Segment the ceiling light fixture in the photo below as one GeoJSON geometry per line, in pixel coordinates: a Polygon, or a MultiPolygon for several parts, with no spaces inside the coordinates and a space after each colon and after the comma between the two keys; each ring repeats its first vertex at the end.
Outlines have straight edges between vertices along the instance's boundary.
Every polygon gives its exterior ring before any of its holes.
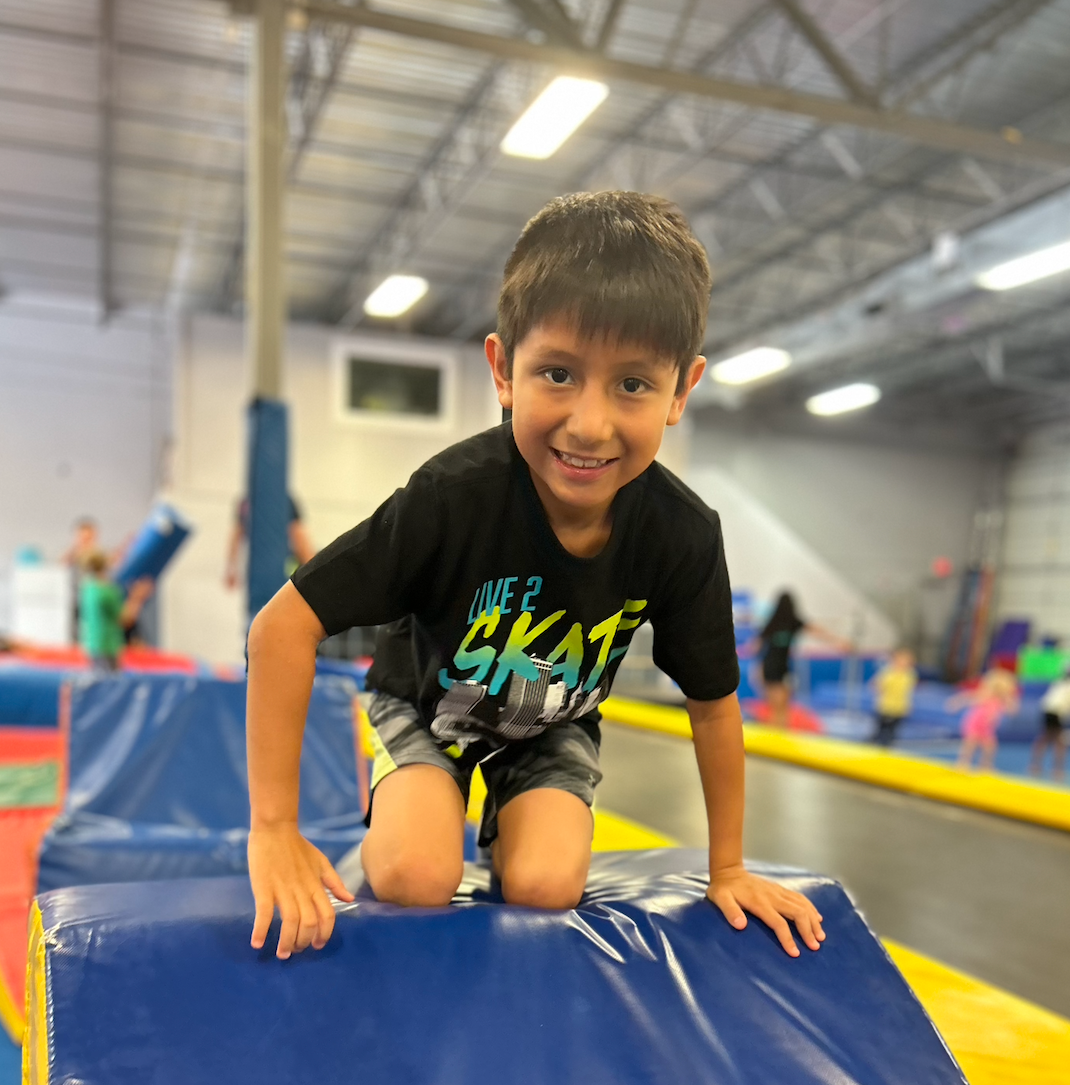
{"type": "Polygon", "coordinates": [[[1070,270],[1070,242],[1066,242],[1041,250],[996,266],[978,276],[976,280],[978,286],[988,290],[999,291],[1012,289],[1065,271],[1070,270]]]}
{"type": "Polygon", "coordinates": [[[609,93],[606,84],[592,80],[561,76],[550,83],[514,124],[501,142],[501,151],[508,155],[536,159],[549,158],[605,99],[609,93]]]}
{"type": "Polygon", "coordinates": [[[389,318],[396,317],[404,313],[426,294],[428,287],[427,279],[417,276],[394,274],[385,279],[366,299],[363,306],[365,313],[371,316],[389,318]]]}
{"type": "Polygon", "coordinates": [[[812,396],[806,402],[806,408],[810,413],[821,416],[831,416],[869,406],[877,402],[881,397],[880,388],[868,383],[853,383],[812,396]]]}
{"type": "Polygon", "coordinates": [[[770,347],[758,347],[724,360],[714,365],[711,371],[712,378],[719,383],[731,385],[739,385],[751,382],[783,370],[791,364],[791,354],[781,349],[770,347]]]}

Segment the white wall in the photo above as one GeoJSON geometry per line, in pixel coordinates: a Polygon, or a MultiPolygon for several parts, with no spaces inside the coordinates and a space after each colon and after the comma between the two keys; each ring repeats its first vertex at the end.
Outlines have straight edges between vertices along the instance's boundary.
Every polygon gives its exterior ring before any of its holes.
{"type": "Polygon", "coordinates": [[[1007,482],[1003,563],[999,580],[997,613],[1000,618],[1030,618],[1034,624],[1034,638],[1044,635],[1057,635],[1070,644],[1070,425],[1055,425],[1036,431],[1020,449],[1009,470],[1007,482]]]}
{"type": "MultiPolygon", "coordinates": [[[[245,488],[245,418],[248,384],[240,321],[198,316],[185,324],[176,356],[174,478],[171,498],[197,525],[196,535],[175,560],[164,587],[164,644],[219,662],[241,660],[244,647],[244,598],[241,592],[228,592],[223,587],[225,551],[236,504],[245,488]]],[[[478,348],[458,348],[459,394],[455,425],[440,431],[420,433],[407,428],[339,421],[334,410],[330,348],[336,337],[330,329],[309,325],[291,325],[287,331],[283,396],[290,405],[290,488],[301,507],[314,544],[319,548],[367,516],[426,460],[450,444],[501,421],[489,372],[478,348]]]]}
{"type": "MultiPolygon", "coordinates": [[[[703,412],[692,441],[690,482],[701,494],[703,484],[712,496],[732,483],[732,502],[751,505],[747,523],[757,528],[760,509],[768,519],[762,529],[769,537],[746,535],[735,568],[729,563],[734,582],[763,594],[794,585],[813,620],[846,630],[850,612],[860,607],[868,614],[883,615],[894,637],[902,636],[932,651],[943,632],[955,595],[956,581],[935,582],[929,574],[933,557],[948,556],[960,570],[967,559],[974,513],[988,500],[999,462],[972,450],[896,446],[851,440],[774,433],[750,427],[720,412],[703,412]],[[805,551],[809,573],[798,562],[805,551]],[[830,575],[840,586],[833,592],[830,575]],[[818,574],[814,560],[826,571],[818,574]]],[[[732,525],[726,522],[726,541],[730,547],[732,525]]]]}
{"type": "Polygon", "coordinates": [[[13,556],[23,546],[37,546],[53,561],[70,545],[73,520],[89,514],[100,522],[103,545],[115,547],[142,524],[157,490],[170,429],[170,339],[166,322],[149,314],[124,314],[103,325],[93,307],[42,300],[0,304],[0,628],[9,627],[8,592],[13,556]]]}

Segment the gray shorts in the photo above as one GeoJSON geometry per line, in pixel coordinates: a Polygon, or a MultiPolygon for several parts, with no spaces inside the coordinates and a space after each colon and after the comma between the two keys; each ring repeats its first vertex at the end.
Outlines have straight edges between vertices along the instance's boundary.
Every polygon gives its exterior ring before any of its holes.
{"type": "Polygon", "coordinates": [[[372,791],[390,772],[409,764],[430,764],[442,768],[454,779],[467,806],[472,775],[478,764],[488,789],[479,836],[479,846],[488,847],[497,835],[497,813],[506,803],[524,792],[541,788],[555,788],[575,795],[591,807],[595,788],[602,778],[598,763],[600,732],[597,723],[585,720],[556,723],[532,738],[511,742],[497,748],[479,739],[464,748],[435,736],[422,724],[415,708],[409,702],[378,691],[372,697],[368,711],[375,754],[371,785],[372,791]]]}

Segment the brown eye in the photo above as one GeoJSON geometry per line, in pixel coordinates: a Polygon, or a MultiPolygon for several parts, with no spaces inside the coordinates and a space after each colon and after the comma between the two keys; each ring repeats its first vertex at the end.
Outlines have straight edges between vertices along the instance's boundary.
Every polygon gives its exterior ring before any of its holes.
{"type": "Polygon", "coordinates": [[[622,386],[626,392],[632,394],[640,392],[645,386],[644,382],[638,378],[627,378],[622,382],[622,386]]]}
{"type": "Polygon", "coordinates": [[[554,368],[548,371],[548,375],[552,383],[559,384],[566,384],[570,378],[568,370],[561,368],[554,368]]]}

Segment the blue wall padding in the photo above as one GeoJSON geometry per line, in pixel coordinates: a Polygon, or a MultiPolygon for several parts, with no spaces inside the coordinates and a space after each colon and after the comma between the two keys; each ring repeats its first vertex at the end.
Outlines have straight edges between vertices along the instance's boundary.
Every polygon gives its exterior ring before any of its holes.
{"type": "MultiPolygon", "coordinates": [[[[38,885],[42,889],[89,882],[229,874],[245,869],[243,849],[249,818],[245,746],[245,683],[183,676],[150,676],[79,680],[72,685],[69,790],[65,809],[42,843],[38,885]]],[[[316,678],[306,724],[302,759],[299,818],[303,829],[335,860],[362,838],[362,795],[358,780],[352,710],[355,685],[348,679],[328,676],[316,678]]]]}
{"type": "MultiPolygon", "coordinates": [[[[913,701],[913,710],[899,735],[905,738],[958,738],[966,708],[950,711],[946,708],[948,700],[960,692],[959,687],[944,683],[922,682],[916,689],[913,701]]],[[[1004,718],[999,727],[998,735],[1001,740],[1010,742],[1031,741],[1039,731],[1041,714],[1039,704],[1046,686],[1037,687],[1031,684],[1022,686],[1020,707],[1017,712],[1004,718]]],[[[805,701],[815,712],[852,708],[866,712],[874,711],[875,694],[871,688],[853,691],[838,683],[825,683],[816,687],[805,701]]]]}
{"type": "Polygon", "coordinates": [[[0,667],[0,726],[56,726],[58,722],[59,693],[63,682],[70,677],[71,672],[55,669],[11,665],[0,667]]]}
{"type": "Polygon", "coordinates": [[[736,932],[705,898],[705,855],[694,849],[595,855],[585,899],[575,911],[547,912],[505,906],[491,889],[487,869],[472,866],[452,907],[409,910],[378,903],[363,893],[353,905],[342,905],[329,946],[279,962],[271,954],[278,921],[263,952],[249,949],[253,904],[244,878],[77,888],[46,894],[40,901],[45,932],[52,1083],[194,1085],[336,1082],[526,1085],[706,1083],[710,1085],[965,1085],[963,1077],[910,989],[837,883],[777,867],[762,871],[808,894],[824,914],[829,937],[822,950],[791,960],[758,921],[736,932]]]}
{"type": "Polygon", "coordinates": [[[291,508],[287,487],[287,461],[288,455],[287,408],[282,402],[266,399],[255,399],[248,408],[248,493],[249,503],[248,532],[248,612],[251,619],[268,601],[286,581],[286,563],[290,550],[288,538],[291,508]]]}
{"type": "Polygon", "coordinates": [[[143,577],[158,578],[192,530],[192,525],[176,510],[167,504],[159,503],[153,509],[113,573],[114,580],[127,588],[136,580],[143,577]]]}

